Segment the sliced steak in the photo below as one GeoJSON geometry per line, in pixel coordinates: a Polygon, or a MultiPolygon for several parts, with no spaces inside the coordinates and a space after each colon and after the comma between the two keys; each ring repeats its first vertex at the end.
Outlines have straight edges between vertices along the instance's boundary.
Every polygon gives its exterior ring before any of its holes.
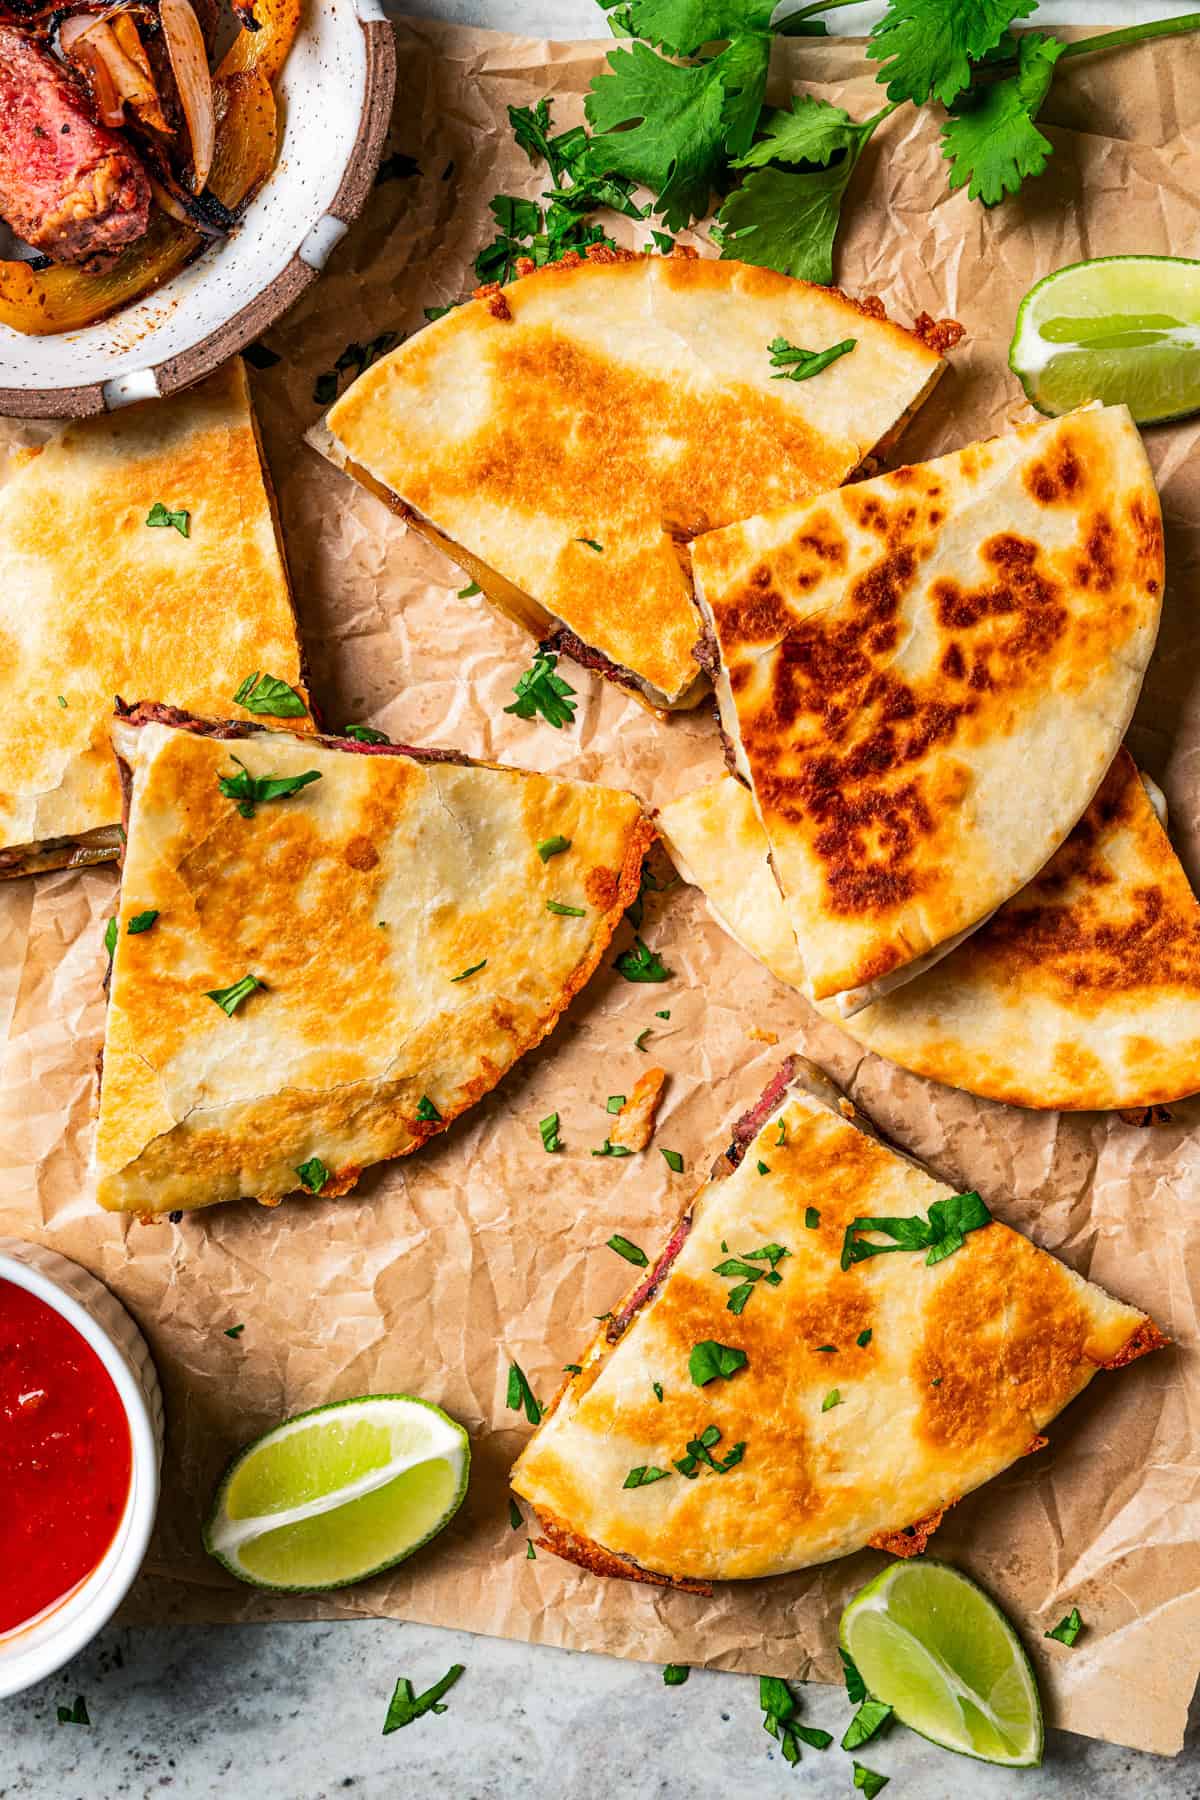
{"type": "Polygon", "coordinates": [[[19,237],[61,264],[84,263],[100,269],[124,247],[146,234],[152,196],[146,171],[135,152],[117,133],[92,121],[85,97],[64,68],[21,29],[0,23],[0,214],[19,237]]]}

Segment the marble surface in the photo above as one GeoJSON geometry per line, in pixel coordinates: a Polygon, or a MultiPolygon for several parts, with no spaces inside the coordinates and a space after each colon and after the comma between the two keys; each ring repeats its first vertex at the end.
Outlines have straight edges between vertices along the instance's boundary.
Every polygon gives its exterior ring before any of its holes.
{"type": "MultiPolygon", "coordinates": [[[[754,1680],[698,1670],[683,1688],[666,1689],[657,1668],[384,1621],[352,1624],[110,1630],[61,1674],[0,1706],[0,1800],[147,1800],[162,1793],[176,1800],[335,1800],[375,1800],[435,1789],[461,1800],[581,1799],[637,1792],[645,1800],[729,1800],[730,1793],[787,1794],[818,1800],[852,1793],[851,1760],[838,1749],[805,1752],[801,1766],[790,1771],[762,1729],[754,1680]],[[455,1662],[466,1665],[446,1710],[384,1739],[382,1724],[395,1680],[406,1675],[420,1692],[455,1662]],[[59,1725],[56,1708],[81,1693],[87,1700],[92,1726],[59,1725]]],[[[1186,1750],[1171,1762],[1053,1732],[1040,1771],[1002,1772],[946,1755],[899,1728],[864,1749],[859,1758],[893,1780],[887,1800],[1129,1800],[1134,1793],[1160,1800],[1200,1800],[1200,1708],[1195,1707],[1186,1750]]],[[[406,10],[533,35],[602,36],[595,0],[409,0],[406,10]]],[[[1187,12],[1190,6],[1138,0],[1051,0],[1038,15],[1047,22],[1120,23],[1187,12]]],[[[841,1735],[850,1714],[842,1692],[815,1687],[804,1694],[804,1718],[841,1735]]],[[[837,15],[845,31],[864,31],[880,8],[862,4],[837,15]]]]}

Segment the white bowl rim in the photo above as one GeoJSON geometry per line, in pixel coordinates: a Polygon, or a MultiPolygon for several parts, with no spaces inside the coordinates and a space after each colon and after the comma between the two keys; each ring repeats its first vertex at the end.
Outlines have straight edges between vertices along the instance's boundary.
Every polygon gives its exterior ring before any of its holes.
{"type": "Polygon", "coordinates": [[[160,1490],[158,1441],[147,1396],[124,1351],[86,1306],[41,1270],[16,1257],[0,1251],[0,1279],[31,1292],[67,1321],[93,1349],[116,1387],[130,1431],[132,1459],[130,1485],[126,1508],[109,1549],[81,1583],[28,1631],[36,1634],[32,1643],[22,1644],[23,1631],[0,1642],[0,1698],[14,1694],[54,1673],[86,1646],[110,1619],[132,1585],[144,1559],[155,1520],[160,1490]]]}
{"type": "MultiPolygon", "coordinates": [[[[359,127],[335,196],[288,263],[238,310],[181,351],[132,374],[65,386],[0,385],[0,414],[15,418],[72,419],[96,415],[139,400],[166,397],[194,384],[258,338],[289,310],[321,273],[329,253],[361,211],[375,180],[391,118],[397,67],[395,29],[379,0],[353,0],[355,18],[363,34],[366,63],[359,127]]],[[[159,292],[169,295],[170,281],[159,292]]]]}

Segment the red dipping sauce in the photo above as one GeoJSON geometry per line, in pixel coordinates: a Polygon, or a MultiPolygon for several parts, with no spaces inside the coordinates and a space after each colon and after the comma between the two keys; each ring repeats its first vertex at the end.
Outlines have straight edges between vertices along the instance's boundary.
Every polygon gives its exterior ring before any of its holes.
{"type": "Polygon", "coordinates": [[[0,1279],[0,1582],[0,1634],[29,1621],[65,1596],[98,1565],[112,1542],[123,1515],[131,1485],[132,1443],[124,1408],[109,1373],[83,1337],[51,1306],[16,1284],[0,1279]]]}

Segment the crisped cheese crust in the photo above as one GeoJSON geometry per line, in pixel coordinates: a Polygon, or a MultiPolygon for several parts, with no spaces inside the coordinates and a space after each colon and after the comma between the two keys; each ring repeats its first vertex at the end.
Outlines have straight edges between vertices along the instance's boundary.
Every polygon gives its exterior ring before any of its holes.
{"type": "Polygon", "coordinates": [[[893,1254],[840,1270],[843,1233],[852,1217],[921,1215],[952,1191],[809,1095],[794,1092],[758,1133],[735,1172],[701,1189],[691,1208],[692,1224],[665,1279],[612,1347],[601,1339],[533,1437],[513,1470],[512,1487],[576,1547],[592,1545],[606,1571],[615,1557],[675,1579],[755,1578],[829,1560],[923,1520],[1006,1468],[1026,1451],[1038,1432],[1145,1328],[1144,1314],[1115,1300],[997,1221],[968,1235],[962,1248],[930,1269],[920,1254],[893,1254]],[[740,1317],[726,1309],[735,1278],[715,1274],[716,1264],[773,1242],[787,1247],[777,1288],[759,1281],[740,1317]],[[688,1374],[690,1349],[709,1338],[747,1352],[748,1364],[731,1378],[696,1387],[688,1374]],[[744,1458],[724,1475],[705,1469],[688,1481],[673,1466],[709,1424],[720,1429],[715,1458],[744,1441],[744,1458]],[[629,1469],[643,1465],[668,1469],[669,1477],[631,1490],[622,1487],[629,1469]],[[805,1224],[810,1206],[820,1213],[815,1230],[805,1224]],[[822,1410],[835,1387],[840,1403],[822,1410]]]}
{"type": "Polygon", "coordinates": [[[693,688],[699,671],[691,653],[700,631],[676,542],[749,514],[838,485],[925,395],[942,369],[941,358],[913,336],[831,291],[731,261],[639,257],[613,262],[554,266],[504,288],[502,311],[477,298],[416,335],[355,381],[326,419],[340,459],[403,503],[456,554],[460,545],[476,578],[498,603],[542,629],[558,620],[672,704],[693,688]],[[856,349],[807,382],[777,380],[767,346],[776,335],[817,350],[852,336],[856,349]]]}
{"type": "MultiPolygon", "coordinates": [[[[1121,750],[1083,817],[1044,870],[947,958],[841,1024],[864,1046],[921,1075],[1009,1104],[1059,1110],[1143,1110],[1200,1091],[1200,907],[1127,751],[1121,750]]],[[[783,980],[803,990],[803,963],[767,860],[767,842],[749,794],[739,782],[728,777],[664,807],[657,822],[682,873],[702,889],[718,922],[783,980]]],[[[820,1002],[818,1010],[838,1019],[833,1003],[820,1002]]]]}
{"type": "Polygon", "coordinates": [[[692,548],[697,591],[714,624],[723,666],[717,689],[726,731],[739,745],[739,764],[750,779],[814,999],[842,995],[846,1012],[957,935],[972,929],[1034,876],[1059,846],[1094,794],[1128,725],[1157,631],[1164,584],[1159,502],[1141,440],[1125,408],[1090,410],[846,488],[821,500],[703,537],[692,548]]]}
{"type": "MultiPolygon", "coordinates": [[[[63,426],[40,451],[18,453],[0,485],[0,848],[73,838],[121,820],[120,784],[109,735],[114,694],[135,700],[147,696],[226,717],[242,679],[257,670],[279,677],[304,694],[302,667],[287,579],[253,422],[244,366],[238,359],[187,393],[63,426]],[[190,513],[190,537],[145,522],[157,502],[190,513]]],[[[69,840],[56,860],[70,858],[69,840]]]]}
{"type": "Polygon", "coordinates": [[[228,742],[153,723],[113,727],[133,777],[95,1156],[98,1198],[109,1209],[156,1213],[249,1195],[270,1199],[299,1188],[298,1166],[318,1156],[332,1174],[326,1193],[343,1192],[367,1163],[413,1150],[495,1085],[521,1054],[544,1037],[594,969],[636,887],[650,832],[634,796],[607,788],[488,766],[422,762],[407,755],[358,754],[278,731],[228,742]],[[260,802],[249,820],[218,789],[220,775],[236,775],[235,754],[255,777],[320,772],[321,778],[287,799],[260,802]],[[248,974],[264,983],[229,1017],[206,995],[248,974]],[[570,850],[543,863],[536,844],[559,834],[571,840],[570,850]],[[130,937],[128,920],[152,908],[160,914],[152,929],[130,937]],[[580,919],[548,912],[548,899],[585,909],[580,919]],[[417,1117],[427,1097],[441,1121],[417,1117]]]}

